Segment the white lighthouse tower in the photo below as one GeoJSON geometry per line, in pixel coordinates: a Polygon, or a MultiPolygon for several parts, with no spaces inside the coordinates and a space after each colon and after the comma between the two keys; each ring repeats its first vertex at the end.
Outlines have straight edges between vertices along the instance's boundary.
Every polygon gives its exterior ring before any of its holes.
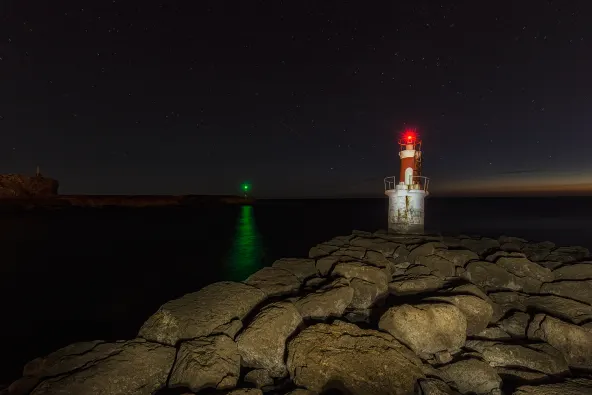
{"type": "Polygon", "coordinates": [[[422,176],[422,160],[421,141],[414,129],[409,129],[404,132],[402,137],[399,141],[400,150],[399,154],[401,166],[399,180],[397,184],[395,176],[384,178],[385,193],[389,198],[388,227],[391,232],[407,234],[420,234],[424,232],[424,200],[428,193],[429,178],[422,176]]]}

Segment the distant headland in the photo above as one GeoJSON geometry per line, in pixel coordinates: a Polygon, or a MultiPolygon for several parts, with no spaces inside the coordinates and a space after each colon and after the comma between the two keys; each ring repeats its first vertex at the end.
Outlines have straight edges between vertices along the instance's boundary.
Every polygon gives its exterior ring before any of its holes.
{"type": "Polygon", "coordinates": [[[39,207],[147,207],[170,206],[190,206],[224,204],[254,204],[254,199],[249,197],[229,195],[62,195],[58,193],[59,184],[57,180],[43,176],[38,169],[36,175],[30,176],[19,174],[0,174],[0,207],[7,207],[32,208],[39,207]]]}

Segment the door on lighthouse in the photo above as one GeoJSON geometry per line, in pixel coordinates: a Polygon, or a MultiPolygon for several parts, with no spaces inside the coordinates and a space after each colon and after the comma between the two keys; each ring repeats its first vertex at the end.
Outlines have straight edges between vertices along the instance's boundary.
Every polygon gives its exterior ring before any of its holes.
{"type": "Polygon", "coordinates": [[[413,178],[413,169],[409,167],[405,170],[405,184],[410,185],[412,184],[413,178]]]}

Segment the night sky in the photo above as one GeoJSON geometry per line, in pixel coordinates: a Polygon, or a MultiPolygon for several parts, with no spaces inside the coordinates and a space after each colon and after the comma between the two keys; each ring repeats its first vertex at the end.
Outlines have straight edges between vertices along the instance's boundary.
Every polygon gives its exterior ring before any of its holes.
{"type": "Polygon", "coordinates": [[[397,135],[409,126],[416,127],[424,142],[424,175],[430,176],[433,194],[527,190],[569,193],[592,189],[592,1],[348,1],[82,1],[3,0],[0,5],[0,172],[33,174],[38,163],[44,175],[59,179],[61,194],[236,194],[242,181],[249,181],[257,197],[356,196],[383,194],[383,177],[399,174],[397,135]]]}

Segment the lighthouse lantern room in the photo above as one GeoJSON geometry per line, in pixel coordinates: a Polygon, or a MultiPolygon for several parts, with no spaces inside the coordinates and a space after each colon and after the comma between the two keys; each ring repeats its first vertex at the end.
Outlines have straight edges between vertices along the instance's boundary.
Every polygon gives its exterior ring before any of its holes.
{"type": "Polygon", "coordinates": [[[398,141],[400,149],[399,151],[400,165],[399,181],[397,184],[395,175],[384,179],[385,193],[389,199],[388,224],[389,231],[406,234],[416,234],[424,232],[424,199],[429,194],[428,189],[429,178],[422,176],[422,160],[421,141],[415,129],[407,129],[398,141]]]}

